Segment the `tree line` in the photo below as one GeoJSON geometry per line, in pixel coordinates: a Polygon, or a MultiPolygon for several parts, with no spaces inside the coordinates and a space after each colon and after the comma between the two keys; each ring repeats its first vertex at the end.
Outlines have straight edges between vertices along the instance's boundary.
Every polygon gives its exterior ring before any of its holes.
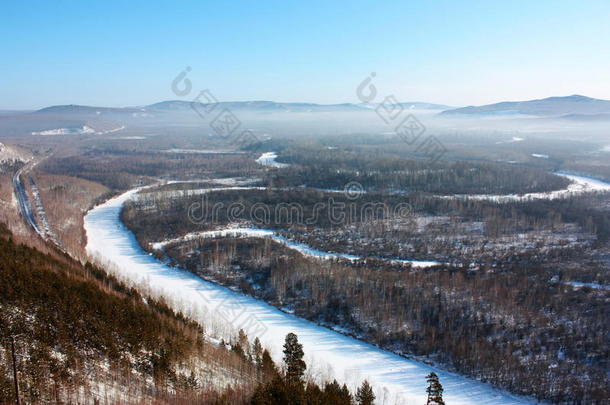
{"type": "MultiPolygon", "coordinates": [[[[269,240],[224,238],[193,240],[168,247],[165,252],[176,264],[201,276],[226,285],[237,286],[243,292],[282,308],[289,307],[298,315],[323,325],[340,327],[365,340],[389,349],[424,357],[436,363],[451,367],[466,375],[518,393],[552,401],[570,400],[575,402],[602,403],[610,389],[605,376],[610,350],[605,337],[608,331],[605,319],[607,293],[603,290],[577,289],[565,284],[550,281],[550,271],[555,271],[556,263],[536,263],[534,255],[514,256],[500,265],[474,270],[443,265],[414,271],[404,266],[386,266],[381,263],[352,263],[322,262],[305,258],[269,240]]],[[[558,257],[559,264],[566,258],[558,257]]]]}

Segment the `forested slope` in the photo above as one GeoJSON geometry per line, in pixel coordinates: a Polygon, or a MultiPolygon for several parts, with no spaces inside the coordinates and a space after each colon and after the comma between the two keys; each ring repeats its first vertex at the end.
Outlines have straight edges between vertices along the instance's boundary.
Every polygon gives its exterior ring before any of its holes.
{"type": "Polygon", "coordinates": [[[186,397],[188,403],[212,403],[230,384],[234,389],[230,392],[232,404],[245,401],[259,378],[252,363],[221,346],[217,347],[203,340],[201,328],[196,324],[175,313],[164,304],[141,296],[138,292],[121,284],[100,269],[89,264],[84,266],[61,254],[44,254],[28,246],[14,243],[11,234],[4,225],[0,224],[0,363],[0,403],[13,402],[14,394],[10,337],[14,338],[16,343],[18,376],[22,399],[28,403],[65,402],[93,403],[97,401],[135,402],[147,398],[164,402],[186,397]]]}

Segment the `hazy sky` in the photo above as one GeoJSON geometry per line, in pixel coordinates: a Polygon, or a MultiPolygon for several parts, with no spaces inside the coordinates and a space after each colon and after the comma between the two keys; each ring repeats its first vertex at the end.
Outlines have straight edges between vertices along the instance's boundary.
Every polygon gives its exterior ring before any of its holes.
{"type": "Polygon", "coordinates": [[[3,1],[0,6],[0,109],[41,107],[54,104],[78,104],[115,106],[136,105],[177,98],[170,90],[170,82],[187,66],[193,68],[189,76],[195,89],[211,89],[220,100],[265,100],[331,103],[356,101],[355,88],[372,71],[381,96],[393,94],[402,101],[424,101],[458,105],[482,104],[505,100],[519,100],[577,93],[610,100],[610,1],[352,1],[282,1],[104,2],[51,1],[45,2],[3,1]]]}

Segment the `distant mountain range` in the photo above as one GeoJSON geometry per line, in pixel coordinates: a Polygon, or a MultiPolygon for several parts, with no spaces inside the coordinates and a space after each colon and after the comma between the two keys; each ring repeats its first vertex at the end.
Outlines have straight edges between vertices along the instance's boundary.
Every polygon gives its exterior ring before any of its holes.
{"type": "MultiPolygon", "coordinates": [[[[536,100],[509,102],[502,102],[488,105],[454,108],[446,105],[421,102],[400,102],[401,106],[408,109],[439,111],[442,116],[511,115],[526,115],[542,117],[556,117],[577,121],[610,121],[610,101],[577,95],[563,97],[552,97],[536,100]]],[[[117,108],[75,105],[61,105],[44,108],[31,113],[37,115],[110,118],[131,117],[131,118],[157,116],[161,117],[165,113],[191,112],[194,104],[190,101],[176,100],[168,100],[144,106],[117,108]]],[[[235,101],[217,103],[221,108],[242,112],[265,113],[289,112],[304,113],[333,112],[356,112],[369,111],[378,107],[379,103],[365,103],[355,104],[351,103],[333,104],[298,103],[286,103],[270,101],[235,101]]]]}
{"type": "MultiPolygon", "coordinates": [[[[351,103],[335,104],[296,103],[285,103],[270,101],[245,101],[241,102],[219,102],[218,106],[231,110],[261,112],[329,112],[352,111],[362,110],[362,107],[351,103]]],[[[188,101],[175,100],[165,101],[142,107],[147,111],[155,112],[164,111],[178,111],[192,108],[192,102],[188,101]]]]}
{"type": "MultiPolygon", "coordinates": [[[[409,109],[432,110],[447,110],[455,108],[447,105],[442,104],[438,104],[423,102],[400,102],[399,104],[403,107],[409,109]]],[[[380,103],[359,103],[358,106],[369,109],[374,109],[378,107],[380,103]]]]}
{"type": "Polygon", "coordinates": [[[113,114],[134,113],[141,112],[141,109],[133,108],[122,108],[100,107],[76,105],[58,105],[56,106],[52,106],[41,109],[34,112],[36,114],[63,115],[90,115],[113,114]]]}
{"type": "MultiPolygon", "coordinates": [[[[219,102],[218,105],[222,108],[238,111],[264,112],[351,112],[366,111],[376,108],[378,104],[363,103],[357,104],[350,103],[334,104],[299,103],[288,103],[269,101],[235,101],[233,102],[219,102]]],[[[174,100],[170,100],[139,107],[112,108],[76,105],[62,105],[47,107],[33,112],[37,114],[60,115],[87,115],[91,116],[124,114],[137,115],[152,113],[191,111],[193,107],[192,101],[174,100]]],[[[415,109],[446,110],[453,107],[445,105],[421,102],[402,102],[401,104],[404,108],[415,109]]],[[[203,106],[202,102],[197,104],[199,105],[203,106]]]]}
{"type": "Polygon", "coordinates": [[[513,102],[503,102],[480,106],[471,106],[443,111],[441,115],[512,115],[517,114],[550,117],[560,117],[568,119],[589,120],[607,119],[610,112],[610,101],[597,99],[579,95],[573,95],[564,97],[552,97],[536,100],[513,102]]]}
{"type": "MultiPolygon", "coordinates": [[[[354,104],[352,103],[330,104],[300,103],[286,103],[270,101],[246,101],[244,102],[220,102],[219,105],[230,110],[246,110],[264,112],[278,112],[282,111],[289,112],[328,112],[357,111],[368,110],[376,108],[379,104],[367,103],[354,104]]],[[[177,100],[160,102],[144,107],[147,111],[181,110],[182,109],[191,108],[191,102],[177,100]]],[[[453,107],[445,105],[422,102],[402,102],[399,104],[405,108],[413,109],[446,110],[453,107]]]]}

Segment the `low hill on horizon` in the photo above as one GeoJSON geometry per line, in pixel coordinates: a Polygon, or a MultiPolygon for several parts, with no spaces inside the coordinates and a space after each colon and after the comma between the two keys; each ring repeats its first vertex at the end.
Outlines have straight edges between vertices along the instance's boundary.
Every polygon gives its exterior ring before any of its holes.
{"type": "Polygon", "coordinates": [[[523,101],[511,101],[479,106],[470,106],[443,111],[441,115],[523,115],[544,116],[548,117],[552,116],[559,117],[567,115],[585,115],[589,116],[601,114],[610,114],[610,101],[592,98],[580,95],[573,95],[562,97],[550,97],[542,99],[523,101]]]}

